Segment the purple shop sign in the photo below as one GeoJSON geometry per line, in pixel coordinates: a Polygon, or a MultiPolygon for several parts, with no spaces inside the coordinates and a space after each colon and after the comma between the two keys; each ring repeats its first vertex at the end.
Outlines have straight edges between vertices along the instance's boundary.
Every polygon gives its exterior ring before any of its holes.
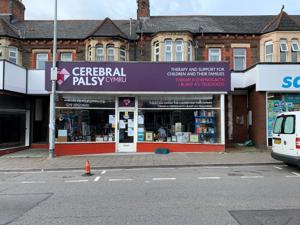
{"type": "MultiPolygon", "coordinates": [[[[136,62],[132,63],[106,62],[58,62],[58,70],[57,91],[61,91],[72,92],[76,91],[103,92],[229,92],[231,82],[229,68],[229,64],[225,62],[218,62],[178,63],[174,62],[172,63],[136,62]]],[[[51,63],[46,63],[46,80],[45,84],[47,92],[51,90],[51,82],[50,78],[51,68],[51,63]]]]}

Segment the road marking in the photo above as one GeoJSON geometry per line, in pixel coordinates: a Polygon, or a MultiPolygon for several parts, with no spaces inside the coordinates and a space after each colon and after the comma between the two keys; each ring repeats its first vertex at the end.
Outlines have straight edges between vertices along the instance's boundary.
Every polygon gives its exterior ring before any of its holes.
{"type": "Polygon", "coordinates": [[[88,182],[88,180],[69,180],[65,181],[65,183],[77,183],[88,182]]]}
{"type": "Polygon", "coordinates": [[[205,166],[202,168],[211,169],[227,169],[230,167],[226,166],[205,166]]]}
{"type": "Polygon", "coordinates": [[[176,180],[176,178],[154,178],[151,180],[156,181],[172,180],[176,180]]]}
{"type": "Polygon", "coordinates": [[[99,176],[97,176],[94,180],[94,182],[98,182],[99,181],[101,177],[99,176]]]}
{"type": "Polygon", "coordinates": [[[23,181],[20,183],[25,184],[38,184],[47,183],[44,181],[23,181]]]}
{"type": "Polygon", "coordinates": [[[242,176],[239,178],[246,179],[253,179],[260,178],[264,178],[264,176],[242,176]]]}
{"type": "Polygon", "coordinates": [[[275,166],[273,167],[279,170],[282,170],[283,168],[282,167],[275,166]]]}
{"type": "Polygon", "coordinates": [[[106,173],[106,170],[103,170],[101,173],[102,175],[106,173]]]}
{"type": "Polygon", "coordinates": [[[198,177],[199,180],[214,180],[221,179],[221,177],[198,177]]]}
{"type": "Polygon", "coordinates": [[[300,176],[300,173],[294,172],[290,172],[296,176],[300,176]]]}
{"type": "Polygon", "coordinates": [[[133,181],[133,179],[109,179],[110,182],[114,182],[123,181],[133,181]]]}

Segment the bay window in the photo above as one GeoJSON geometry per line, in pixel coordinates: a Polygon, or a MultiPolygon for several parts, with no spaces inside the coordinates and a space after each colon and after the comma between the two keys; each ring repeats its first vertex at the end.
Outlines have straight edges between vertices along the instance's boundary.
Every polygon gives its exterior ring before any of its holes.
{"type": "Polygon", "coordinates": [[[16,64],[17,62],[17,58],[18,54],[17,53],[18,49],[15,47],[9,46],[8,49],[8,61],[9,61],[16,64]]]}
{"type": "Polygon", "coordinates": [[[112,45],[107,45],[107,60],[110,61],[114,61],[114,46],[112,45]]]}
{"type": "Polygon", "coordinates": [[[153,61],[157,62],[158,60],[159,62],[159,58],[160,50],[159,52],[160,48],[160,45],[158,41],[154,43],[153,50],[153,61]]]}
{"type": "Polygon", "coordinates": [[[281,40],[280,43],[280,62],[287,62],[287,56],[288,50],[287,41],[285,40],[281,40]]]}
{"type": "Polygon", "coordinates": [[[165,41],[165,61],[169,62],[173,60],[172,53],[173,53],[172,48],[173,50],[172,45],[173,44],[172,40],[168,40],[170,39],[166,40],[165,41]]]}
{"type": "Polygon", "coordinates": [[[120,50],[120,61],[124,61],[122,62],[126,61],[126,49],[123,47],[121,47],[120,50]]]}
{"type": "Polygon", "coordinates": [[[176,48],[176,61],[183,61],[183,40],[176,40],[175,44],[176,48]]]}
{"type": "Polygon", "coordinates": [[[97,45],[95,51],[96,56],[95,59],[97,61],[104,61],[105,57],[104,56],[104,50],[103,45],[97,45]]]}
{"type": "Polygon", "coordinates": [[[265,62],[273,62],[273,43],[271,42],[266,42],[265,45],[265,62]]]}

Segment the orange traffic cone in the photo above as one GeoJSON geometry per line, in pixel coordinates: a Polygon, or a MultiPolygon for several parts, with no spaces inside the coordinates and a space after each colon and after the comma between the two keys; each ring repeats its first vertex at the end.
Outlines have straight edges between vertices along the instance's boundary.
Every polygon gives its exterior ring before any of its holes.
{"type": "Polygon", "coordinates": [[[85,172],[84,176],[92,176],[90,164],[89,160],[86,160],[85,168],[85,172]]]}

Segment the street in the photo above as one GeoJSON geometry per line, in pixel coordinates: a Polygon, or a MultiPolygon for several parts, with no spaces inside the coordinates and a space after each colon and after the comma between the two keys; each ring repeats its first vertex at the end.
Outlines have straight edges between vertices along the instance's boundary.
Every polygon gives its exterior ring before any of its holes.
{"type": "Polygon", "coordinates": [[[185,168],[171,168],[116,170],[107,170],[91,171],[95,174],[90,177],[82,177],[83,171],[29,172],[0,172],[0,224],[20,225],[59,224],[80,225],[85,224],[94,225],[193,225],[206,224],[229,225],[284,224],[295,225],[300,224],[300,170],[294,167],[268,165],[264,166],[203,167],[185,168]]]}

